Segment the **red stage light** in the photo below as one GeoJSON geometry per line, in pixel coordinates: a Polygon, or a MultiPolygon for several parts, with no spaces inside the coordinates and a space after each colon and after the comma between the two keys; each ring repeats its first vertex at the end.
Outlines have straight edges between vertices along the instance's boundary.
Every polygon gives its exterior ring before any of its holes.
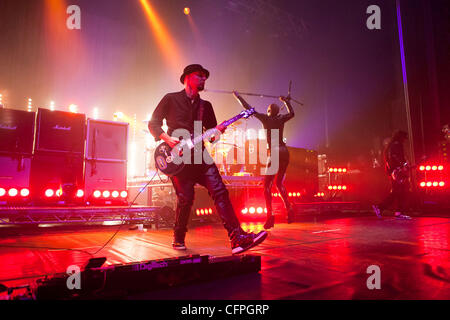
{"type": "Polygon", "coordinates": [[[47,189],[45,192],[45,196],[49,198],[54,196],[54,191],[51,189],[47,189]]]}
{"type": "Polygon", "coordinates": [[[421,182],[420,185],[421,187],[425,187],[426,186],[426,182],[421,182]]]}
{"type": "Polygon", "coordinates": [[[105,198],[109,198],[111,194],[109,191],[103,191],[102,196],[105,198]]]}
{"type": "Polygon", "coordinates": [[[435,171],[436,171],[438,167],[436,166],[432,166],[432,170],[435,171]]]}
{"type": "Polygon", "coordinates": [[[196,215],[199,216],[200,212],[200,210],[198,208],[196,211],[196,215]]]}
{"type": "Polygon", "coordinates": [[[342,188],[343,190],[347,190],[347,186],[343,186],[342,188]]]}
{"type": "Polygon", "coordinates": [[[2,197],[6,194],[6,190],[4,188],[0,188],[0,197],[2,197]]]}
{"type": "Polygon", "coordinates": [[[101,192],[98,190],[96,190],[96,192],[95,190],[93,194],[95,198],[99,198],[101,196],[101,192]]]}
{"type": "Polygon", "coordinates": [[[425,166],[420,166],[419,169],[420,171],[424,171],[425,170],[425,166]]]}
{"type": "Polygon", "coordinates": [[[13,188],[8,191],[8,195],[11,197],[14,197],[18,195],[18,190],[14,188],[13,188]]]}
{"type": "Polygon", "coordinates": [[[328,186],[328,189],[331,190],[332,190],[333,187],[332,186],[328,186]]]}
{"type": "Polygon", "coordinates": [[[201,209],[200,211],[201,215],[204,215],[205,214],[204,209],[201,209]]]}
{"type": "Polygon", "coordinates": [[[80,189],[78,191],[77,189],[76,197],[81,198],[84,196],[84,191],[80,189]]]}
{"type": "Polygon", "coordinates": [[[122,199],[123,198],[127,198],[128,194],[128,192],[126,191],[122,191],[121,194],[122,199]]]}
{"type": "Polygon", "coordinates": [[[441,165],[439,167],[438,165],[438,170],[441,171],[445,168],[441,165]]]}
{"type": "Polygon", "coordinates": [[[119,196],[119,192],[117,191],[113,191],[112,194],[113,199],[114,198],[118,198],[119,196]]]}
{"type": "Polygon", "coordinates": [[[439,186],[441,187],[445,186],[445,182],[439,182],[439,186]]]}
{"type": "Polygon", "coordinates": [[[431,170],[431,166],[426,166],[426,170],[429,171],[431,170]]]}
{"type": "Polygon", "coordinates": [[[210,208],[208,210],[210,215],[211,213],[212,215],[212,209],[210,208]]]}
{"type": "Polygon", "coordinates": [[[426,186],[427,184],[427,187],[431,187],[432,185],[432,183],[431,182],[427,182],[426,186]]]}
{"type": "Polygon", "coordinates": [[[258,207],[257,209],[257,213],[260,214],[264,213],[263,212],[263,208],[262,207],[258,207]]]}
{"type": "Polygon", "coordinates": [[[30,193],[29,189],[25,188],[23,188],[20,193],[22,197],[28,197],[30,193]]]}
{"type": "Polygon", "coordinates": [[[256,210],[254,207],[250,207],[249,212],[250,214],[254,214],[256,210]]]}

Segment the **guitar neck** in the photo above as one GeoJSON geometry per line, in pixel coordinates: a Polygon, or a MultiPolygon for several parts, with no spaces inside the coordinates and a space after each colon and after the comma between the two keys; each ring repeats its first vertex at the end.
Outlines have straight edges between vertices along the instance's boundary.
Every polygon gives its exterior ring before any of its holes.
{"type": "MultiPolygon", "coordinates": [[[[210,137],[219,133],[221,132],[218,129],[214,128],[207,130],[205,133],[200,136],[195,137],[192,141],[194,145],[195,145],[206,139],[210,138],[210,137]]],[[[243,117],[244,115],[242,114],[240,114],[220,124],[226,127],[237,121],[243,117]]]]}

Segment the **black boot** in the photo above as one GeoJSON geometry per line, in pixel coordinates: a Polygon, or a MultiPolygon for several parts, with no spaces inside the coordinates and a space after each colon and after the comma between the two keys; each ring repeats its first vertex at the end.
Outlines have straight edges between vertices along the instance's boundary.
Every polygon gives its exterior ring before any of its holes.
{"type": "Polygon", "coordinates": [[[274,217],[275,216],[271,215],[269,216],[268,216],[266,221],[264,225],[264,229],[268,230],[269,229],[273,228],[274,226],[274,217]]]}
{"type": "Polygon", "coordinates": [[[294,222],[295,218],[295,213],[293,209],[291,208],[289,208],[288,211],[287,223],[290,224],[294,222]]]}

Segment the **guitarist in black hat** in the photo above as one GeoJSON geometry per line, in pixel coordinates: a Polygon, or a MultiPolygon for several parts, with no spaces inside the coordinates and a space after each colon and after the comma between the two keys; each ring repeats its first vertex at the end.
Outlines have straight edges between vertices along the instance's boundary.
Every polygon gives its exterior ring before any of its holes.
{"type": "MultiPolygon", "coordinates": [[[[185,241],[188,221],[194,199],[194,187],[197,183],[205,187],[214,201],[216,209],[229,235],[233,254],[241,253],[261,243],[267,237],[267,232],[262,231],[257,234],[243,232],[230,200],[229,195],[215,164],[207,164],[203,159],[201,164],[186,164],[181,172],[171,177],[177,197],[176,219],[174,230],[173,248],[177,250],[186,250],[185,241]]],[[[205,83],[209,76],[209,71],[198,64],[192,64],[185,68],[180,80],[184,87],[183,91],[166,94],[154,111],[148,126],[151,134],[158,140],[163,140],[172,148],[180,142],[178,138],[171,135],[177,129],[184,129],[194,135],[194,121],[202,121],[202,127],[207,130],[215,127],[223,133],[227,127],[218,124],[211,103],[200,98],[199,92],[204,90],[205,83]],[[163,119],[166,119],[168,129],[167,133],[162,130],[163,119]]]]}
{"type": "Polygon", "coordinates": [[[393,135],[390,141],[385,148],[384,152],[385,172],[389,175],[391,183],[391,189],[390,193],[387,197],[381,204],[372,206],[373,209],[378,218],[381,218],[383,210],[387,209],[393,205],[395,210],[395,217],[398,219],[412,219],[408,216],[403,214],[409,191],[410,186],[409,183],[408,166],[404,154],[404,148],[403,144],[409,136],[405,131],[397,130],[393,135]]]}

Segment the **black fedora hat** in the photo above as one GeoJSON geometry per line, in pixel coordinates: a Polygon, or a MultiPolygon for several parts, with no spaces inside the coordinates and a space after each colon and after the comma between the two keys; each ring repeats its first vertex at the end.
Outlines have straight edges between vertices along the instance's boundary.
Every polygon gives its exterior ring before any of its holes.
{"type": "Polygon", "coordinates": [[[204,68],[199,64],[192,64],[187,66],[186,66],[180,78],[180,82],[183,84],[184,84],[184,80],[186,76],[192,73],[199,71],[205,73],[207,79],[208,77],[209,79],[209,74],[210,74],[208,70],[204,68]]]}

